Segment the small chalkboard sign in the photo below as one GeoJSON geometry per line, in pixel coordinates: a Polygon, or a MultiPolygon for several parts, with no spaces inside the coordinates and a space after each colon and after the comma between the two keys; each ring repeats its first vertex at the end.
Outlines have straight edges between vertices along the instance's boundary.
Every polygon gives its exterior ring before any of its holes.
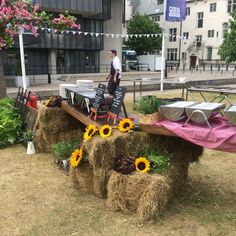
{"type": "Polygon", "coordinates": [[[96,109],[97,110],[98,110],[104,100],[104,95],[106,87],[104,84],[99,84],[97,90],[96,88],[96,93],[93,105],[92,104],[92,108],[96,109]]]}
{"type": "Polygon", "coordinates": [[[114,121],[116,121],[117,116],[118,117],[121,110],[121,106],[122,106],[126,91],[127,91],[127,88],[118,86],[115,91],[114,96],[110,109],[108,113],[109,116],[114,116],[116,117],[114,121]]]}
{"type": "Polygon", "coordinates": [[[99,108],[102,104],[102,103],[104,100],[104,95],[106,87],[105,85],[99,83],[98,88],[96,90],[96,94],[94,100],[94,102],[91,108],[91,113],[89,117],[92,117],[94,113],[94,120],[96,120],[97,112],[99,108]]]}

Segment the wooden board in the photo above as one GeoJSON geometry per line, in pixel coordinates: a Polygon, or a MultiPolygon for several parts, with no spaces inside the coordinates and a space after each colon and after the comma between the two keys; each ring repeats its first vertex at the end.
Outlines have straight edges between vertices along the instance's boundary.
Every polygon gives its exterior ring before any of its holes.
{"type": "Polygon", "coordinates": [[[61,106],[61,108],[72,116],[76,119],[82,123],[86,126],[88,126],[90,124],[94,124],[98,127],[100,127],[103,125],[99,123],[90,119],[88,116],[89,115],[84,114],[68,104],[68,102],[64,101],[62,101],[61,106]]]}
{"type": "Polygon", "coordinates": [[[156,126],[146,125],[140,124],[140,129],[144,132],[152,134],[162,135],[167,136],[171,136],[176,137],[177,135],[166,129],[161,127],[156,126]]]}

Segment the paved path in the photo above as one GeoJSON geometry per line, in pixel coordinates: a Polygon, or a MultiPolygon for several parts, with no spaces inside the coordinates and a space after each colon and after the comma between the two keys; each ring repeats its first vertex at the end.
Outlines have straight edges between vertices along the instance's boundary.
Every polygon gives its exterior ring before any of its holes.
{"type": "MultiPolygon", "coordinates": [[[[177,73],[173,71],[168,73],[168,79],[175,79],[177,80],[182,77],[186,78],[190,81],[204,81],[202,80],[208,81],[224,79],[226,80],[230,79],[235,78],[235,85],[236,83],[236,79],[232,71],[225,72],[221,74],[221,73],[217,71],[213,71],[213,73],[207,72],[196,71],[191,73],[191,72],[182,73],[181,71],[177,73]]],[[[53,79],[52,84],[46,84],[30,86],[29,89],[38,93],[46,97],[47,96],[57,95],[59,90],[59,84],[65,84],[69,82],[65,82],[54,80],[53,79]]],[[[139,73],[135,73],[131,78],[130,77],[128,82],[125,77],[124,75],[123,79],[122,84],[124,86],[133,86],[133,84],[132,80],[136,78],[140,78],[140,77],[139,73]]],[[[7,92],[9,96],[15,96],[18,90],[18,88],[14,87],[10,88],[7,88],[7,92]]],[[[101,77],[97,76],[96,82],[95,83],[95,87],[102,80],[104,83],[108,83],[101,77]]],[[[150,75],[152,78],[160,75],[157,73],[155,74],[151,72],[150,75]]],[[[86,79],[90,79],[89,77],[86,79]]]]}

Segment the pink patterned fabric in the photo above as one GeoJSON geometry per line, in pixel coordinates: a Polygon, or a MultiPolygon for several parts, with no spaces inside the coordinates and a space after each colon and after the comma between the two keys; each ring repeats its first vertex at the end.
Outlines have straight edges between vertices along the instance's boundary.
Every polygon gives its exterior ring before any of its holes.
{"type": "Polygon", "coordinates": [[[180,137],[195,144],[197,144],[206,148],[219,150],[229,152],[236,153],[236,126],[231,125],[225,118],[221,117],[213,117],[209,121],[213,129],[209,129],[205,123],[201,124],[193,122],[188,123],[185,128],[181,126],[185,123],[183,122],[174,122],[167,120],[160,121],[154,124],[156,126],[163,127],[167,129],[175,134],[180,137]]]}

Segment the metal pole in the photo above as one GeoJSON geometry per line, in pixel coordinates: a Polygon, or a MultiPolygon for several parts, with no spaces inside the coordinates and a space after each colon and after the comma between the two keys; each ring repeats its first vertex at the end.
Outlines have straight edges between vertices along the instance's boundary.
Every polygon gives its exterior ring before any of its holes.
{"type": "Polygon", "coordinates": [[[178,55],[179,62],[179,66],[180,68],[181,54],[181,49],[182,35],[182,20],[180,23],[180,29],[179,42],[179,57],[178,55]]]}
{"type": "Polygon", "coordinates": [[[161,65],[161,82],[160,91],[163,91],[164,74],[164,70],[165,56],[164,57],[165,53],[165,25],[166,9],[166,0],[163,1],[164,6],[163,11],[164,11],[163,14],[163,25],[162,40],[162,50],[161,65]]]}
{"type": "Polygon", "coordinates": [[[25,65],[24,49],[23,40],[23,28],[21,28],[19,33],[19,37],[20,53],[21,62],[22,76],[22,81],[24,90],[28,89],[27,88],[26,76],[25,65]]]}

